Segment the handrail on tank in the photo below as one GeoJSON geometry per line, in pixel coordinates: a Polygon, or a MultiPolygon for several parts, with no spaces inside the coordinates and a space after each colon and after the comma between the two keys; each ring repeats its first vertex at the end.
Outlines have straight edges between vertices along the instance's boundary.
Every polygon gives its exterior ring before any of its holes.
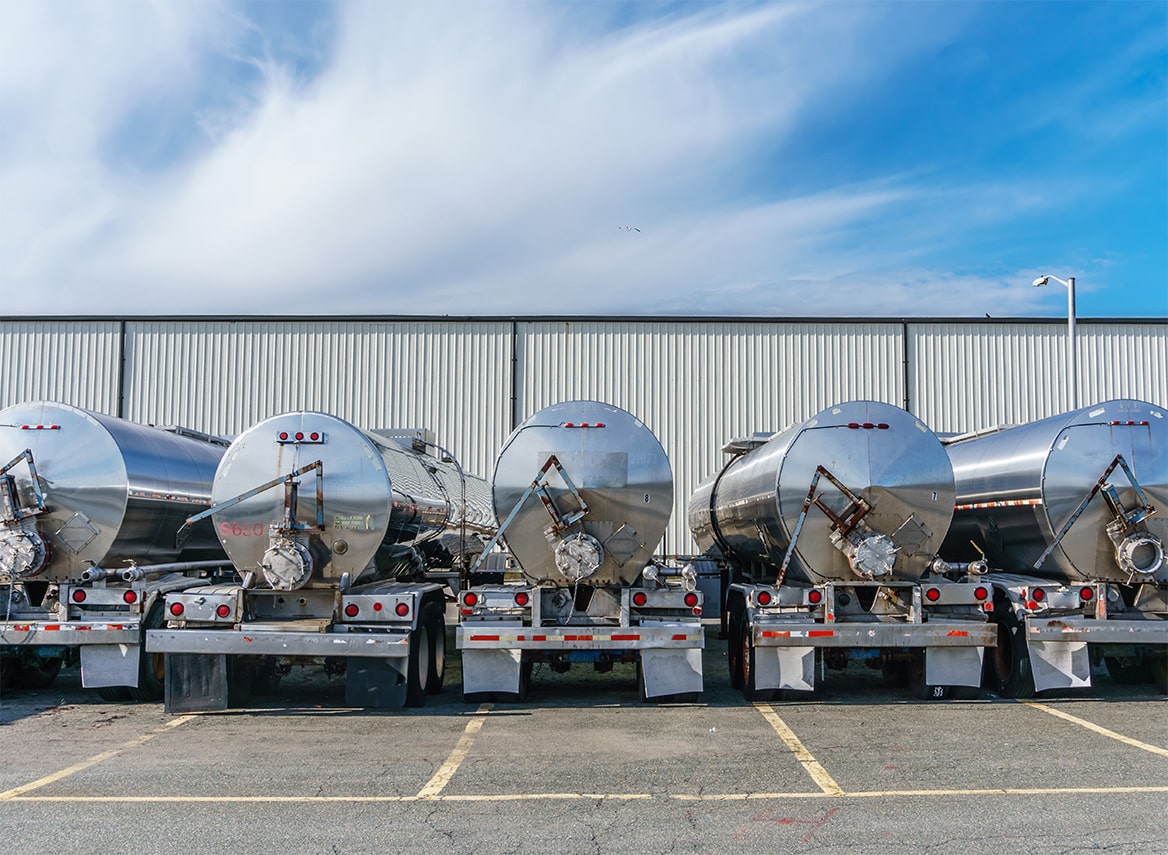
{"type": "Polygon", "coordinates": [[[1059,531],[1056,536],[1032,566],[1036,571],[1053,552],[1083,513],[1094,496],[1102,491],[1105,501],[1123,532],[1133,528],[1155,512],[1155,508],[1149,504],[1144,492],[1122,454],[1117,454],[1110,464],[1059,531]],[[1112,485],[1106,483],[1117,466],[1121,467],[1134,490],[1140,505],[1129,512],[1121,503],[1112,485]]]}
{"type": "Polygon", "coordinates": [[[558,534],[577,522],[589,512],[588,506],[555,454],[550,454],[496,533],[485,547],[473,566],[468,570],[468,575],[474,574],[485,560],[491,550],[499,541],[510,524],[516,517],[531,494],[537,494],[552,520],[551,532],[558,534]],[[549,493],[545,480],[552,467],[556,469],[569,491],[579,504],[579,509],[565,516],[560,513],[549,493]]]}
{"type": "Polygon", "coordinates": [[[32,451],[27,448],[0,468],[0,496],[3,502],[3,516],[0,521],[7,522],[16,522],[41,513],[46,510],[32,451]],[[31,475],[31,483],[36,502],[35,507],[29,508],[24,507],[19,497],[14,477],[8,473],[22,461],[26,462],[31,475]]]}
{"type": "Polygon", "coordinates": [[[187,518],[176,534],[176,545],[180,548],[185,541],[190,528],[196,523],[214,514],[225,510],[281,484],[285,486],[284,517],[281,523],[282,530],[313,531],[324,531],[323,482],[323,462],[318,460],[286,475],[278,477],[227,500],[213,505],[205,510],[187,518]],[[316,475],[317,520],[315,529],[305,526],[297,526],[294,521],[296,510],[299,482],[294,479],[314,470],[316,475]]]}
{"type": "Polygon", "coordinates": [[[842,536],[846,537],[872,508],[867,501],[851,492],[841,481],[822,465],[818,465],[815,472],[795,526],[775,583],[776,589],[782,585],[795,549],[796,544],[811,505],[817,506],[832,522],[832,528],[839,531],[842,536]],[[837,515],[821,501],[822,496],[815,495],[821,477],[825,477],[843,493],[852,503],[845,510],[843,516],[837,515]]]}

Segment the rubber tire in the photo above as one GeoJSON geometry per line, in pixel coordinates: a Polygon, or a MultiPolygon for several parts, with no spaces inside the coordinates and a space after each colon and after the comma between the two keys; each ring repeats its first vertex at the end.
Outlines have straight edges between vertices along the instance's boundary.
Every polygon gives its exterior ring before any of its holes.
{"type": "Polygon", "coordinates": [[[408,708],[424,707],[427,699],[427,685],[430,668],[430,662],[432,646],[429,635],[429,628],[425,620],[420,620],[417,628],[410,632],[406,674],[406,695],[404,706],[408,708]]]}
{"type": "Polygon", "coordinates": [[[227,671],[228,695],[228,708],[237,708],[246,706],[251,701],[256,681],[256,668],[254,664],[241,662],[238,656],[228,654],[226,663],[227,671]]]}
{"type": "Polygon", "coordinates": [[[925,682],[926,666],[926,653],[922,649],[919,653],[915,653],[909,661],[907,670],[909,690],[914,697],[923,701],[938,701],[947,699],[950,695],[952,687],[940,685],[929,685],[925,682]]]}
{"type": "Polygon", "coordinates": [[[429,667],[426,688],[427,693],[431,695],[439,694],[442,690],[444,681],[446,657],[446,627],[443,606],[436,602],[431,601],[424,609],[424,620],[428,623],[430,643],[429,667]]]}
{"type": "Polygon", "coordinates": [[[141,702],[156,702],[163,699],[165,692],[165,653],[147,654],[145,641],[147,630],[162,628],[166,622],[164,607],[164,597],[158,596],[150,608],[142,625],[137,683],[136,687],[128,687],[129,695],[133,700],[141,702]]]}
{"type": "Polygon", "coordinates": [[[4,656],[0,658],[0,691],[5,691],[12,687],[13,681],[16,674],[20,669],[19,661],[14,657],[4,656]]]}
{"type": "Polygon", "coordinates": [[[1036,694],[1027,645],[1024,638],[1024,625],[1004,601],[1000,607],[995,603],[994,621],[998,632],[997,646],[986,651],[990,662],[989,674],[991,679],[990,689],[1005,698],[1032,698],[1036,694]]]}
{"type": "Polygon", "coordinates": [[[108,686],[104,687],[98,687],[96,691],[99,697],[107,702],[116,703],[123,703],[132,700],[129,687],[123,686],[108,686]]]}
{"type": "Polygon", "coordinates": [[[741,613],[736,612],[730,614],[727,621],[728,646],[727,655],[731,687],[737,690],[742,690],[744,686],[744,679],[742,667],[742,631],[743,617],[741,613]]]}
{"type": "Polygon", "coordinates": [[[62,658],[39,659],[36,665],[20,664],[13,676],[13,682],[16,687],[30,689],[48,689],[55,680],[62,666],[62,658]]]}
{"type": "Polygon", "coordinates": [[[1109,674],[1114,683],[1121,685],[1136,685],[1148,682],[1151,679],[1146,659],[1139,657],[1133,660],[1105,654],[1104,660],[1109,674]]]}
{"type": "Polygon", "coordinates": [[[1151,675],[1152,681],[1156,689],[1161,693],[1168,693],[1168,656],[1160,655],[1162,656],[1153,656],[1148,659],[1148,669],[1151,675]]]}

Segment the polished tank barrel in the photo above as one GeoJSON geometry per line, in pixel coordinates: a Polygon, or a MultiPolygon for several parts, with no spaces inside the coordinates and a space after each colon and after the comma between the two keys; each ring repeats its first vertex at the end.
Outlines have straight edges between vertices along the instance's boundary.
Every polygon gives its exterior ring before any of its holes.
{"type": "Polygon", "coordinates": [[[957,556],[984,551],[994,569],[1035,574],[1066,581],[1168,581],[1168,563],[1164,558],[1164,546],[1168,541],[1168,410],[1140,400],[1118,399],[1015,427],[947,444],[957,484],[957,509],[946,549],[957,556]],[[1099,488],[1075,521],[1070,520],[1120,456],[1136,482],[1122,465],[1116,465],[1105,479],[1119,505],[1112,508],[1107,490],[1099,488]],[[1127,523],[1116,521],[1126,513],[1127,523]]]}
{"type": "Polygon", "coordinates": [[[633,583],[650,559],[670,520],[673,498],[672,470],[663,448],[650,429],[624,409],[594,401],[569,401],[546,407],[524,421],[507,440],[497,457],[492,484],[494,509],[500,524],[511,518],[503,534],[512,553],[530,581],[601,586],[633,583]],[[542,489],[527,492],[535,484],[542,489]]]}
{"type": "Polygon", "coordinates": [[[785,577],[816,583],[862,579],[916,580],[936,557],[953,514],[954,484],[951,466],[939,439],[927,426],[902,409],[875,401],[852,401],[826,409],[804,422],[789,428],[732,458],[724,468],[697,488],[688,505],[688,524],[701,550],[725,556],[747,577],[773,582],[795,540],[785,577]]]}
{"type": "Polygon", "coordinates": [[[276,589],[290,590],[309,585],[336,585],[346,573],[352,583],[416,574],[419,568],[416,547],[429,546],[444,532],[467,530],[470,534],[494,531],[489,489],[485,479],[461,474],[457,466],[414,447],[409,438],[395,438],[360,429],[335,415],[298,410],[268,418],[235,438],[215,474],[213,489],[215,530],[235,567],[276,589]]]}
{"type": "Polygon", "coordinates": [[[225,446],[56,402],[27,402],[0,410],[0,546],[0,576],[51,582],[82,582],[84,573],[95,566],[109,569],[131,562],[143,564],[223,558],[223,553],[209,524],[195,527],[180,551],[176,546],[176,533],[188,516],[209,506],[212,480],[225,446]]]}

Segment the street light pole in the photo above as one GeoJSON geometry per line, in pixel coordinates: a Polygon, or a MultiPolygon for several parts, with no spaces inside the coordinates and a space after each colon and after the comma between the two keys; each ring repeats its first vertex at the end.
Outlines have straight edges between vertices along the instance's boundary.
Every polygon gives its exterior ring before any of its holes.
{"type": "Polygon", "coordinates": [[[1042,287],[1052,280],[1064,285],[1068,290],[1068,331],[1067,354],[1068,371],[1067,386],[1068,396],[1071,410],[1078,409],[1077,356],[1075,325],[1076,310],[1075,305],[1075,277],[1069,277],[1065,280],[1050,275],[1046,275],[1034,280],[1033,285],[1037,287],[1042,287]]]}

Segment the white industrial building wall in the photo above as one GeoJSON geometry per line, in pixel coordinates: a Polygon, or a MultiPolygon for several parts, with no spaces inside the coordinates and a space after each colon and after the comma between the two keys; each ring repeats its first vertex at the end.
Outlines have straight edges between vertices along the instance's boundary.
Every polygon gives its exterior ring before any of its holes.
{"type": "Polygon", "coordinates": [[[596,399],[624,407],[644,422],[660,438],[674,471],[674,513],[662,547],[666,553],[686,553],[695,550],[686,522],[685,505],[695,487],[726,461],[720,449],[727,440],[758,431],[777,431],[839,401],[866,398],[904,405],[901,327],[895,323],[826,323],[676,322],[664,321],[615,321],[519,322],[517,346],[520,420],[555,401],[577,398],[596,399]]]}
{"type": "MultiPolygon", "coordinates": [[[[961,433],[995,425],[1020,424],[1064,412],[1071,408],[1067,385],[1067,331],[1065,325],[1033,323],[937,323],[915,322],[908,324],[907,350],[910,410],[936,431],[961,433]]],[[[1079,324],[1076,333],[1078,348],[1078,393],[1080,406],[1112,398],[1131,397],[1167,405],[1168,328],[1163,324],[1079,324]]]]}
{"type": "Polygon", "coordinates": [[[438,443],[450,449],[469,472],[489,477],[495,454],[509,431],[511,338],[510,322],[208,321],[134,321],[127,325],[126,419],[157,424],[178,424],[231,437],[271,415],[301,408],[331,413],[364,428],[433,428],[438,443]]]}
{"type": "Polygon", "coordinates": [[[38,321],[0,321],[0,407],[36,400],[60,401],[96,411],[114,414],[118,408],[121,363],[120,324],[116,321],[38,321]]]}

